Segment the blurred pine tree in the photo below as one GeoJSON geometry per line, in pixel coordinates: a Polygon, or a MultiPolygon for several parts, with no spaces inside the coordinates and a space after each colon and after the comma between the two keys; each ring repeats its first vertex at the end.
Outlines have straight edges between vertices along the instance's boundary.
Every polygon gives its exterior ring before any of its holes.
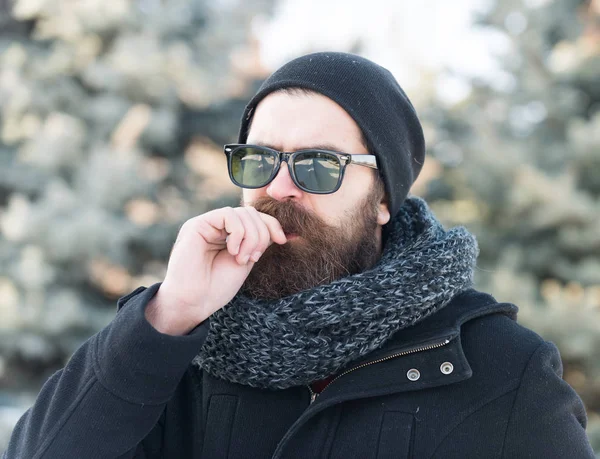
{"type": "MultiPolygon", "coordinates": [[[[219,144],[235,139],[243,104],[253,78],[256,47],[252,41],[252,22],[258,14],[270,14],[273,1],[143,0],[39,1],[34,0],[0,1],[0,405],[16,398],[13,390],[38,392],[45,378],[63,364],[83,340],[101,328],[115,315],[114,299],[138,286],[161,280],[175,235],[181,222],[216,205],[236,203],[219,144]]],[[[0,431],[0,451],[5,444],[0,431]]]]}
{"type": "Polygon", "coordinates": [[[508,52],[500,57],[501,71],[488,81],[471,80],[472,90],[468,99],[450,107],[434,100],[423,113],[429,135],[430,168],[442,170],[440,174],[428,183],[424,193],[437,213],[449,224],[465,224],[478,235],[481,248],[477,283],[480,288],[519,305],[521,321],[558,345],[565,363],[565,378],[582,396],[589,411],[590,423],[589,433],[596,450],[600,451],[600,366],[597,352],[600,348],[600,2],[579,0],[502,0],[480,18],[481,25],[492,28],[506,38],[508,52]]]}

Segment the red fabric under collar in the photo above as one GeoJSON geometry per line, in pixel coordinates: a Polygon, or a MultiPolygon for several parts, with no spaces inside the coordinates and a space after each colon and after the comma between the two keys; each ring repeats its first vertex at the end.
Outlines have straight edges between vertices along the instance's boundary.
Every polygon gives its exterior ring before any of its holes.
{"type": "Polygon", "coordinates": [[[322,380],[316,381],[310,384],[313,391],[314,392],[318,394],[322,392],[322,390],[334,379],[333,375],[322,380]]]}

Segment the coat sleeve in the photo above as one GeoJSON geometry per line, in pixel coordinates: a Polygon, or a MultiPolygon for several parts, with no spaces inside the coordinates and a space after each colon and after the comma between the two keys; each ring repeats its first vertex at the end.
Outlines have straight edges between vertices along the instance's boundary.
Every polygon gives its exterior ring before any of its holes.
{"type": "Polygon", "coordinates": [[[171,398],[190,363],[204,342],[208,331],[208,321],[203,322],[186,336],[169,336],[156,331],[145,319],[145,307],[159,288],[158,283],[147,289],[140,288],[119,301],[119,310],[110,324],[83,344],[72,356],[66,366],[48,379],[41,390],[34,405],[25,413],[15,426],[3,459],[27,458],[32,459],[68,457],[75,458],[128,458],[145,459],[157,457],[156,452],[160,447],[155,439],[145,437],[159,432],[159,422],[167,401],[171,398]]]}
{"type": "Polygon", "coordinates": [[[569,458],[586,459],[594,459],[595,456],[585,432],[587,421],[586,413],[582,401],[576,393],[562,378],[563,367],[558,349],[551,342],[543,342],[532,355],[524,372],[514,403],[506,434],[503,457],[507,459],[530,458],[559,459],[569,458]]]}

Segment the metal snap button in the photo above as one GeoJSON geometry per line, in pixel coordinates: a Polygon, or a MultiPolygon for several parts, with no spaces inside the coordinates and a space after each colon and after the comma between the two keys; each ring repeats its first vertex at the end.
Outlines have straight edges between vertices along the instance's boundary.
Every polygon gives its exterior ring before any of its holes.
{"type": "Polygon", "coordinates": [[[443,374],[447,375],[452,373],[454,368],[453,364],[450,362],[445,362],[440,365],[440,370],[443,374]]]}
{"type": "Polygon", "coordinates": [[[411,381],[417,381],[420,377],[420,372],[416,369],[410,369],[407,373],[407,378],[411,381]]]}

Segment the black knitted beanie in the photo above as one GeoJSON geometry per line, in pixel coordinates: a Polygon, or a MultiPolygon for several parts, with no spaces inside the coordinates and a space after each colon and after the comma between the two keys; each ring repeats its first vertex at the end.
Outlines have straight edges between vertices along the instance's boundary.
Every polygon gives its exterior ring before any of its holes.
{"type": "Polygon", "coordinates": [[[392,217],[396,214],[406,198],[410,188],[420,172],[424,161],[425,147],[422,128],[413,105],[390,71],[367,59],[353,54],[338,52],[320,52],[302,56],[285,64],[264,81],[256,94],[247,105],[243,114],[238,139],[239,143],[245,143],[248,135],[248,126],[254,109],[262,99],[270,93],[283,88],[299,87],[312,90],[330,98],[344,108],[356,122],[373,148],[378,161],[379,172],[384,181],[389,201],[389,209],[392,217]]]}

